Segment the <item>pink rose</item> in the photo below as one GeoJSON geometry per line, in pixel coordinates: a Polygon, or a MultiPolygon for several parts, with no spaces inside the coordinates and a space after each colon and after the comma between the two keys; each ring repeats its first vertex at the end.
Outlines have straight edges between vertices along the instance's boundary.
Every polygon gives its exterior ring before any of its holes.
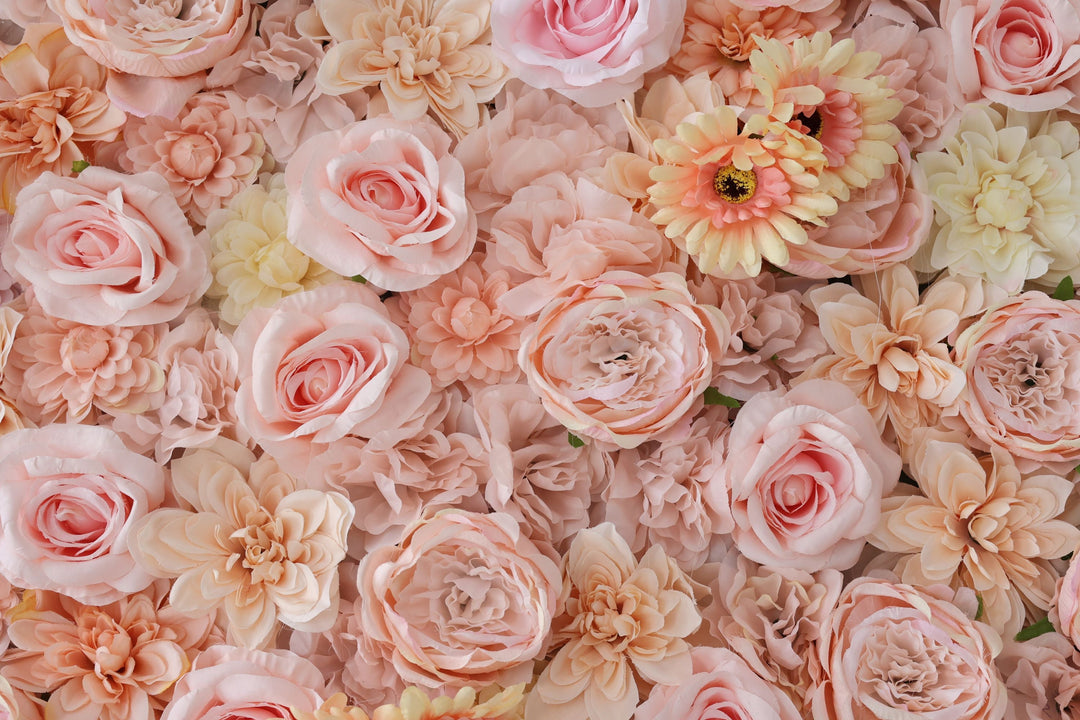
{"type": "Polygon", "coordinates": [[[477,232],[476,218],[465,198],[464,171],[460,162],[449,154],[450,137],[429,120],[416,120],[404,125],[387,115],[312,137],[297,149],[286,168],[285,179],[289,193],[288,236],[297,248],[330,269],[345,276],[360,275],[381,288],[394,291],[415,290],[460,267],[472,252],[477,232]]]}
{"type": "Polygon", "coordinates": [[[137,566],[128,548],[132,525],[163,503],[165,488],[164,472],[156,463],[127,449],[112,431],[100,427],[60,424],[36,429],[23,429],[0,436],[0,538],[0,573],[20,587],[54,590],[87,604],[107,604],[148,587],[154,578],[137,566]]]}
{"type": "Polygon", "coordinates": [[[1067,571],[1057,584],[1050,614],[1050,618],[1060,633],[1071,640],[1075,646],[1080,647],[1080,561],[1073,555],[1067,571]]]}
{"type": "Polygon", "coordinates": [[[369,440],[380,435],[385,439],[414,419],[431,395],[431,379],[425,371],[408,363],[409,347],[406,335],[389,317],[373,290],[355,282],[325,286],[286,297],[272,307],[251,309],[238,328],[233,339],[240,361],[240,384],[237,394],[237,416],[240,426],[293,473],[302,474],[313,443],[325,445],[351,435],[369,440]]]}
{"type": "Polygon", "coordinates": [[[879,518],[882,497],[891,492],[899,480],[901,461],[899,455],[882,441],[873,418],[844,384],[827,380],[810,380],[791,389],[757,394],[742,407],[732,427],[721,486],[729,487],[735,528],[733,538],[740,551],[755,562],[813,572],[830,567],[844,571],[854,565],[879,518]]]}
{"type": "Polygon", "coordinates": [[[1080,0],[941,0],[941,23],[952,39],[957,80],[969,100],[984,98],[1025,112],[1046,111],[1064,106],[1074,111],[1080,109],[1076,97],[1080,84],[1080,0]]]}
{"type": "Polygon", "coordinates": [[[198,300],[211,282],[208,266],[209,248],[195,237],[166,180],[153,172],[129,175],[93,166],[70,178],[46,172],[18,194],[19,210],[12,221],[9,237],[2,250],[3,264],[22,285],[31,287],[45,312],[57,318],[97,326],[113,324],[126,327],[159,323],[176,319],[189,304],[198,300]]]}
{"type": "Polygon", "coordinates": [[[645,73],[664,64],[678,47],[682,34],[687,0],[494,0],[491,12],[492,40],[496,53],[518,78],[537,88],[551,88],[587,107],[600,107],[629,96],[642,87],[645,73]]]}
{"type": "Polygon", "coordinates": [[[696,304],[682,277],[673,273],[659,273],[648,277],[625,271],[612,271],[567,289],[544,308],[536,322],[523,333],[519,360],[528,381],[549,413],[574,433],[628,448],[650,440],[659,440],[675,429],[688,430],[689,414],[711,381],[713,360],[728,344],[729,327],[717,308],[696,304]]]}

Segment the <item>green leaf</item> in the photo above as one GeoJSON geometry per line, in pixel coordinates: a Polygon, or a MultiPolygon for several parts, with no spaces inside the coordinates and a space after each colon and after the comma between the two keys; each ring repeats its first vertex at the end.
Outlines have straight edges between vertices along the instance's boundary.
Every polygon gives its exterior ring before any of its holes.
{"type": "Polygon", "coordinates": [[[737,399],[721,394],[715,387],[707,387],[704,393],[704,401],[706,405],[723,405],[723,406],[736,409],[741,407],[741,403],[737,399]]]}
{"type": "Polygon", "coordinates": [[[1057,286],[1051,296],[1055,299],[1064,301],[1075,299],[1075,287],[1072,277],[1067,275],[1061,281],[1057,286]]]}
{"type": "Polygon", "coordinates": [[[355,282],[362,284],[367,284],[367,280],[363,276],[358,274],[350,277],[349,279],[355,282]]]}
{"type": "Polygon", "coordinates": [[[983,598],[981,594],[976,594],[978,605],[977,611],[975,616],[975,620],[980,621],[983,619],[985,611],[985,607],[983,598]]]}
{"type": "Polygon", "coordinates": [[[571,446],[575,448],[580,448],[584,446],[584,441],[579,437],[568,431],[568,441],[571,446]]]}
{"type": "Polygon", "coordinates": [[[1047,617],[1046,617],[1033,624],[1023,629],[1015,636],[1015,640],[1019,642],[1026,641],[1047,633],[1055,632],[1054,628],[1047,617]]]}
{"type": "Polygon", "coordinates": [[[72,164],[72,173],[76,175],[86,169],[91,165],[88,161],[84,160],[75,160],[72,164]]]}

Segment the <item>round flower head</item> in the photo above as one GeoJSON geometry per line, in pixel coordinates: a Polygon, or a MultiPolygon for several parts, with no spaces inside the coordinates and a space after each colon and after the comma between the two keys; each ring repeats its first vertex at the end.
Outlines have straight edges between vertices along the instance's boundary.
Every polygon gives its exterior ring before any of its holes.
{"type": "Polygon", "coordinates": [[[752,116],[740,130],[736,110],[722,106],[677,125],[675,137],[655,140],[654,147],[663,163],[649,171],[654,183],[649,189],[650,202],[658,209],[651,220],[665,227],[665,234],[691,255],[704,273],[729,276],[739,264],[752,277],[760,272],[762,257],[780,267],[789,260],[788,244],[805,245],[808,233],[799,221],[822,225],[822,219],[837,212],[837,202],[819,189],[819,176],[826,159],[819,141],[780,122],[761,115],[752,116]]]}

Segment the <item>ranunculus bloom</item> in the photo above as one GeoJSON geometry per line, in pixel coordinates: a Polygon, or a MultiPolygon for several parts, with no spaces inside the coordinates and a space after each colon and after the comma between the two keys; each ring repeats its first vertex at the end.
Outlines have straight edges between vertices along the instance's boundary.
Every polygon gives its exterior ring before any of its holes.
{"type": "Polygon", "coordinates": [[[129,175],[93,166],[70,178],[47,172],[19,194],[19,211],[14,217],[8,239],[0,253],[5,267],[26,287],[31,287],[45,312],[57,318],[90,325],[143,325],[171,321],[203,294],[209,284],[208,249],[194,235],[166,180],[153,172],[129,175]]]}
{"type": "Polygon", "coordinates": [[[726,649],[707,647],[696,647],[691,652],[693,674],[686,678],[680,678],[675,684],[657,685],[636,711],[634,720],[742,720],[747,717],[756,720],[799,720],[802,716],[799,710],[781,690],[762,679],[743,659],[726,649]]]}
{"type": "Polygon", "coordinates": [[[135,529],[139,564],[158,577],[177,578],[169,597],[174,608],[196,615],[224,607],[230,640],[248,647],[263,646],[273,639],[279,621],[302,630],[316,632],[330,628],[338,613],[338,564],[344,559],[349,525],[354,511],[346,498],[338,493],[299,488],[295,479],[282,472],[270,456],[258,458],[238,443],[220,439],[211,448],[191,450],[171,463],[172,490],[192,509],[164,508],[149,514],[135,529]]]}
{"type": "Polygon", "coordinates": [[[586,107],[600,107],[630,96],[643,85],[645,73],[664,64],[678,47],[682,34],[686,0],[587,0],[583,2],[568,0],[494,0],[491,12],[492,41],[496,52],[518,78],[535,87],[554,89],[586,107]]]}
{"type": "Polygon", "coordinates": [[[940,11],[941,25],[948,32],[953,46],[956,80],[968,100],[985,99],[1027,112],[1052,110],[1063,106],[1076,112],[1080,107],[1077,95],[1080,90],[1080,3],[1075,0],[942,0],[940,11]]]}
{"type": "Polygon", "coordinates": [[[953,410],[981,443],[999,446],[1015,456],[1043,463],[1069,463],[1069,468],[1080,459],[1080,414],[1075,410],[1080,404],[1080,300],[1055,300],[1038,291],[1031,291],[1010,299],[990,310],[963,332],[955,342],[954,359],[966,376],[967,384],[953,410]]]}
{"type": "Polygon", "coordinates": [[[625,271],[612,271],[576,286],[570,286],[544,308],[536,322],[523,333],[519,361],[531,386],[550,413],[571,431],[623,447],[635,447],[648,440],[657,439],[679,426],[710,383],[713,359],[727,346],[729,328],[717,309],[695,303],[682,278],[674,273],[660,273],[648,277],[625,271]]]}
{"type": "Polygon", "coordinates": [[[899,481],[901,461],[896,452],[883,442],[869,412],[859,404],[853,393],[840,383],[825,380],[806,382],[791,389],[757,394],[741,408],[728,439],[728,452],[722,471],[726,487],[730,488],[731,510],[736,525],[732,535],[738,549],[755,562],[813,572],[830,567],[841,570],[852,568],[878,520],[881,498],[888,495],[899,481]]]}
{"type": "Polygon", "coordinates": [[[50,693],[46,706],[46,715],[67,718],[99,718],[103,720],[155,720],[171,696],[172,685],[188,670],[193,659],[211,637],[215,622],[212,613],[189,618],[166,604],[167,583],[159,582],[144,592],[133,594],[101,607],[81,604],[62,595],[36,593],[34,608],[22,611],[10,630],[16,649],[5,657],[4,673],[18,688],[37,693],[50,693]]]}
{"type": "Polygon", "coordinates": [[[236,331],[233,340],[240,358],[241,382],[237,398],[237,414],[241,427],[296,474],[303,474],[313,444],[325,445],[350,435],[368,439],[382,435],[388,447],[398,439],[403,427],[425,407],[431,392],[431,379],[425,371],[408,363],[409,351],[407,336],[389,317],[374,291],[358,283],[339,283],[288,296],[270,308],[252,308],[236,331]]]}
{"type": "Polygon", "coordinates": [[[658,546],[652,546],[638,562],[612,524],[605,523],[577,534],[563,563],[563,592],[566,610],[554,621],[555,643],[561,647],[543,671],[527,698],[526,715],[530,720],[586,720],[590,718],[629,720],[639,700],[639,683],[677,684],[685,681],[692,672],[690,646],[685,638],[697,630],[702,620],[695,605],[695,585],[658,546]]]}
{"type": "Polygon", "coordinates": [[[450,138],[430,121],[414,120],[408,124],[386,115],[315,136],[300,146],[286,168],[286,184],[291,197],[288,213],[288,236],[298,249],[344,277],[360,275],[381,288],[394,291],[412,290],[426,285],[463,264],[472,252],[477,232],[475,215],[465,199],[464,172],[460,162],[449,154],[450,138]]]}
{"type": "Polygon", "coordinates": [[[361,627],[370,640],[391,655],[393,667],[405,683],[432,689],[456,690],[465,686],[507,685],[530,680],[533,671],[532,660],[542,655],[553,616],[557,611],[561,584],[557,564],[522,533],[515,519],[506,514],[444,511],[409,528],[398,546],[383,546],[366,555],[358,570],[361,627]]]}
{"type": "Polygon", "coordinates": [[[0,436],[0,509],[0,573],[19,586],[57,591],[87,604],[106,604],[149,586],[152,576],[137,565],[131,554],[135,544],[132,526],[163,503],[165,492],[164,472],[156,463],[127,449],[116,434],[105,428],[56,423],[39,429],[24,429],[0,436]]]}
{"type": "Polygon", "coordinates": [[[1047,633],[1023,642],[1006,640],[1003,651],[997,658],[997,665],[1008,691],[1008,706],[1004,716],[1005,720],[1077,720],[1080,716],[1080,653],[1067,639],[1056,633],[1047,633]]]}
{"type": "Polygon", "coordinates": [[[824,677],[813,693],[812,716],[840,720],[887,720],[898,717],[949,720],[1002,720],[1008,695],[992,661],[1002,648],[1001,638],[987,625],[972,621],[951,602],[952,592],[942,586],[920,588],[862,577],[849,584],[841,595],[837,609],[825,619],[817,649],[824,677]]]}

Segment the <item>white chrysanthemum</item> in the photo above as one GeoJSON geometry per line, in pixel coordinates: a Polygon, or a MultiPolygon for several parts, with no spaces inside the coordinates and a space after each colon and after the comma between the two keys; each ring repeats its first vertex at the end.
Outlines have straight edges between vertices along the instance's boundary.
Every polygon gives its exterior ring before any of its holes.
{"type": "Polygon", "coordinates": [[[207,296],[221,299],[220,311],[222,320],[237,326],[251,308],[263,306],[271,306],[283,297],[335,281],[341,278],[308,257],[286,239],[286,210],[287,194],[282,173],[261,176],[260,182],[235,195],[226,208],[211,213],[207,220],[207,231],[211,237],[213,257],[210,263],[214,278],[207,296]]]}
{"type": "Polygon", "coordinates": [[[1080,238],[1075,233],[1080,217],[1080,133],[1074,125],[1052,113],[1026,113],[975,105],[968,107],[955,136],[945,145],[945,151],[920,154],[918,162],[925,169],[935,210],[935,223],[931,239],[913,261],[917,269],[931,271],[947,268],[959,274],[985,278],[1012,293],[1019,292],[1027,279],[1051,287],[1065,276],[1080,271],[1080,238]]]}

